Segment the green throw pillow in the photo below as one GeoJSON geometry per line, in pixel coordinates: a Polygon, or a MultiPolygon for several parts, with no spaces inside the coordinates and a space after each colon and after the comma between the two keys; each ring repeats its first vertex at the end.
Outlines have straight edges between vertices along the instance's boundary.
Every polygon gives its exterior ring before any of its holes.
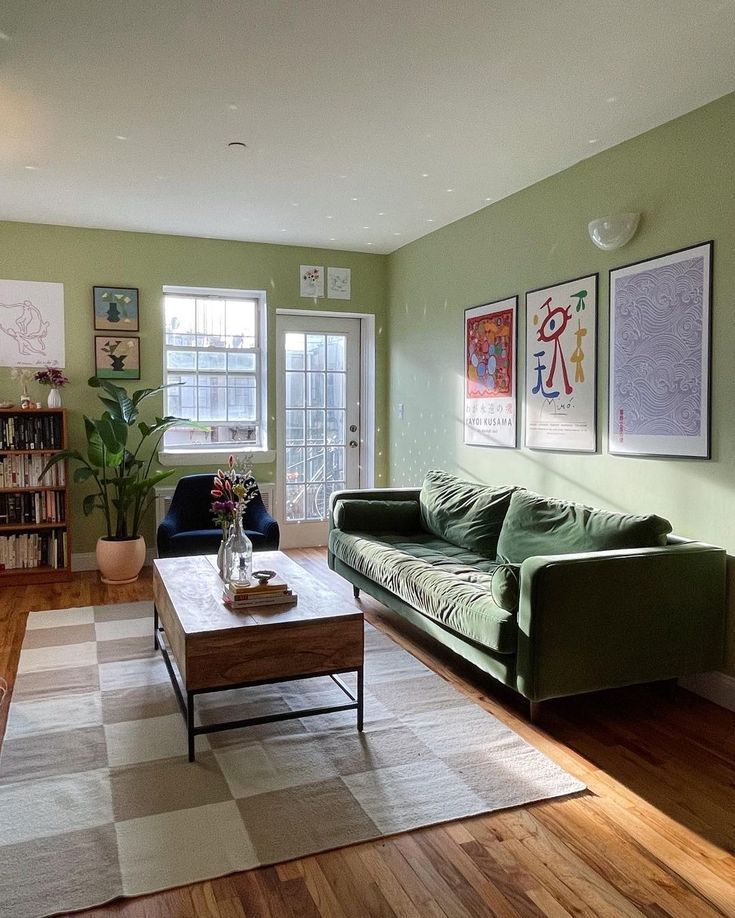
{"type": "Polygon", "coordinates": [[[666,537],[672,527],[668,521],[655,515],[634,515],[598,510],[568,501],[544,497],[525,490],[518,490],[512,496],[509,509],[504,521],[498,544],[497,556],[499,561],[519,564],[531,556],[662,546],[666,544],[666,537]]]}
{"type": "Polygon", "coordinates": [[[504,563],[498,566],[493,573],[491,581],[491,592],[492,598],[496,605],[508,612],[514,612],[518,609],[520,592],[520,565],[504,563]]]}
{"type": "Polygon", "coordinates": [[[333,513],[336,527],[345,532],[385,533],[408,534],[422,531],[419,506],[415,500],[381,500],[343,499],[336,502],[333,513]]]}
{"type": "Polygon", "coordinates": [[[431,471],[426,475],[420,494],[421,517],[424,528],[445,541],[488,558],[495,558],[498,539],[514,488],[510,487],[495,488],[462,480],[445,472],[431,471]]]}

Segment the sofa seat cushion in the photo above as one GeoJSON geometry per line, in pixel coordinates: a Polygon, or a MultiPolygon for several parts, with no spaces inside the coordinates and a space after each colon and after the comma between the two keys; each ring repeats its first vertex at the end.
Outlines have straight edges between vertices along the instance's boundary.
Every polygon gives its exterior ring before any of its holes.
{"type": "Polygon", "coordinates": [[[468,639],[502,654],[515,654],[517,642],[517,624],[515,612],[504,610],[494,602],[491,592],[492,574],[497,567],[496,563],[436,538],[418,535],[413,539],[405,537],[372,537],[363,533],[347,533],[334,529],[330,534],[330,549],[335,556],[347,565],[381,586],[423,614],[468,639]]]}
{"type": "Polygon", "coordinates": [[[595,509],[569,501],[545,497],[526,490],[518,490],[512,496],[509,509],[504,521],[498,543],[498,560],[519,564],[533,556],[656,547],[665,545],[672,526],[666,519],[653,515],[633,515],[595,509]]]}

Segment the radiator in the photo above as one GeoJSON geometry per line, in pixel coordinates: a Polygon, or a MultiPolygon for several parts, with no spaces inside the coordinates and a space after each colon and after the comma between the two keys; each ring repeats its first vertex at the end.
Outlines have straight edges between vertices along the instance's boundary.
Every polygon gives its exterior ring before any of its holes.
{"type": "MultiPolygon", "coordinates": [[[[169,506],[175,490],[175,486],[163,487],[155,487],[156,527],[160,524],[168,511],[169,506]]],[[[267,511],[272,514],[275,498],[275,485],[272,483],[259,483],[260,492],[267,511]]]]}

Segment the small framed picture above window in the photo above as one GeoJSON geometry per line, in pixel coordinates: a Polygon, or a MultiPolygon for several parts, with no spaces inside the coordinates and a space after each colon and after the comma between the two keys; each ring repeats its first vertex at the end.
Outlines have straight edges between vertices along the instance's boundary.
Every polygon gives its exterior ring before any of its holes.
{"type": "Polygon", "coordinates": [[[95,339],[95,366],[96,376],[101,379],[119,380],[135,380],[140,379],[140,339],[132,336],[116,335],[97,335],[95,339]]]}
{"type": "Polygon", "coordinates": [[[100,331],[114,331],[120,334],[139,331],[139,292],[137,288],[93,286],[94,329],[100,331]]]}

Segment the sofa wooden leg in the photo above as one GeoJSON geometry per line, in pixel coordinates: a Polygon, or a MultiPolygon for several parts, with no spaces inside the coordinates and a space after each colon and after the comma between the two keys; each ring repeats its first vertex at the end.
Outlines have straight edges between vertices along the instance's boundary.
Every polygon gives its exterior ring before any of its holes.
{"type": "Polygon", "coordinates": [[[355,599],[359,599],[360,593],[360,591],[358,587],[353,585],[353,594],[355,599]]]}
{"type": "Polygon", "coordinates": [[[532,724],[539,724],[542,718],[542,702],[529,701],[529,719],[532,724]]]}

